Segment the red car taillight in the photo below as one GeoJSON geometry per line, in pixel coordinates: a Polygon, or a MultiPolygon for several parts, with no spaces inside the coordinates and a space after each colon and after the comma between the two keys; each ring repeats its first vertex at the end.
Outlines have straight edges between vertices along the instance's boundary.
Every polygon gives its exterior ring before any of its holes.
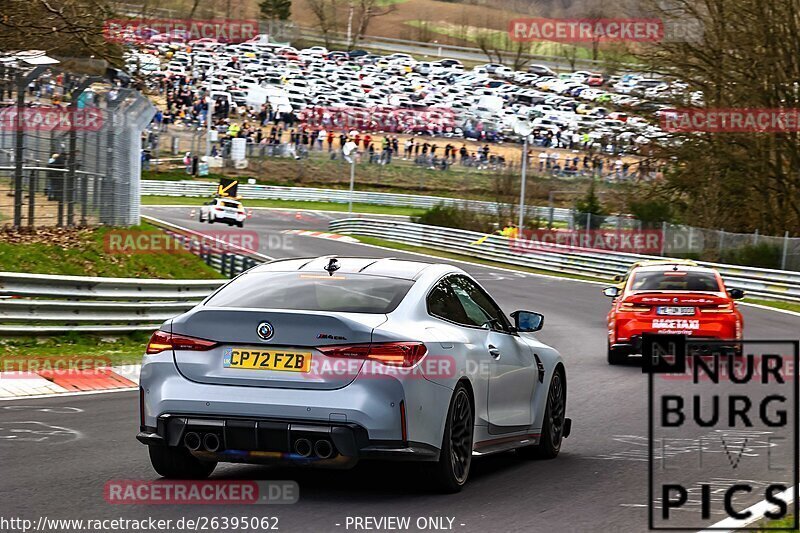
{"type": "Polygon", "coordinates": [[[701,307],[700,309],[701,313],[734,313],[734,306],[730,302],[725,304],[720,304],[715,307],[701,307]]]}
{"type": "Polygon", "coordinates": [[[619,311],[624,312],[650,312],[650,306],[629,302],[622,302],[619,306],[619,311]]]}
{"type": "Polygon", "coordinates": [[[151,337],[146,349],[146,354],[155,354],[170,349],[201,351],[209,350],[217,345],[217,342],[180,335],[174,335],[158,329],[151,337]]]}
{"type": "Polygon", "coordinates": [[[412,367],[422,359],[427,353],[427,349],[424,343],[418,342],[389,342],[380,343],[353,345],[323,346],[316,349],[328,357],[372,360],[391,366],[412,367]]]}

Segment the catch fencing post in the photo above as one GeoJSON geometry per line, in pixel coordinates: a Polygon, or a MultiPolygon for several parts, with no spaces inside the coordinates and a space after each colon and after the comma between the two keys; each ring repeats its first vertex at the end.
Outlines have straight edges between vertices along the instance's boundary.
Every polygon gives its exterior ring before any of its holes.
{"type": "Polygon", "coordinates": [[[29,80],[20,73],[17,76],[17,102],[16,125],[15,148],[15,166],[14,189],[14,226],[18,228],[22,226],[23,182],[23,146],[24,140],[22,122],[22,113],[24,106],[25,89],[29,80]]]}
{"type": "Polygon", "coordinates": [[[667,225],[666,221],[662,221],[662,226],[661,231],[662,229],[661,242],[661,247],[660,254],[662,257],[665,256],[666,244],[666,235],[667,225]]]}
{"type": "Polygon", "coordinates": [[[29,191],[28,214],[28,226],[33,228],[35,217],[35,195],[37,188],[37,170],[32,170],[30,174],[29,181],[29,191]]]}
{"type": "Polygon", "coordinates": [[[787,266],[788,246],[789,240],[789,232],[785,230],[784,238],[782,255],[781,268],[782,270],[786,270],[787,266]]]}
{"type": "MultiPolygon", "coordinates": [[[[66,180],[61,189],[67,201],[67,226],[74,226],[74,209],[76,189],[77,151],[77,132],[73,117],[70,122],[69,133],[69,150],[67,156],[67,173],[66,180]]],[[[74,113],[79,109],[78,101],[85,91],[94,83],[106,81],[100,76],[89,76],[71,92],[69,109],[74,113]]],[[[81,180],[80,192],[81,206],[81,224],[86,225],[86,201],[85,197],[88,175],[84,174],[81,180]]],[[[82,157],[86,157],[86,147],[85,138],[86,132],[84,132],[82,157]]]]}
{"type": "MultiPolygon", "coordinates": [[[[80,226],[87,226],[88,199],[89,180],[90,178],[88,173],[82,175],[82,179],[80,181],[80,193],[81,213],[80,226]]],[[[87,158],[87,132],[83,132],[82,139],[82,146],[81,155],[84,160],[87,158]]],[[[87,169],[88,165],[84,164],[84,168],[87,169]]],[[[91,177],[94,179],[95,175],[91,177]]]]}
{"type": "Polygon", "coordinates": [[[351,162],[350,175],[349,193],[348,200],[348,216],[352,216],[353,206],[354,183],[355,177],[355,154],[354,154],[351,162]]]}
{"type": "MultiPolygon", "coordinates": [[[[69,140],[67,158],[67,171],[65,183],[63,187],[67,210],[66,221],[67,226],[74,226],[74,209],[76,170],[77,164],[76,160],[77,140],[77,134],[74,122],[71,122],[69,129],[69,140]]],[[[74,91],[70,108],[73,112],[77,110],[77,102],[75,101],[79,95],[74,91]]]]}
{"type": "Polygon", "coordinates": [[[29,83],[46,70],[46,66],[41,65],[34,68],[31,72],[26,75],[19,73],[17,75],[17,99],[16,122],[15,151],[14,200],[14,227],[20,228],[22,224],[23,196],[23,152],[24,142],[22,116],[25,104],[25,91],[29,83]]]}

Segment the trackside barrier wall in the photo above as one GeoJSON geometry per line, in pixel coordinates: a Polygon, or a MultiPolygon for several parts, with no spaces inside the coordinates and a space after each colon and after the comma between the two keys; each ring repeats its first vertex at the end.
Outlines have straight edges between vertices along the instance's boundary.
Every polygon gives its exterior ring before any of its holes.
{"type": "MultiPolygon", "coordinates": [[[[0,272],[0,334],[58,334],[70,331],[115,333],[139,331],[154,331],[164,321],[192,308],[223,284],[226,280],[167,280],[46,275],[22,273],[0,272]]],[[[160,226],[188,250],[197,255],[216,270],[231,278],[252,267],[271,258],[257,253],[229,253],[208,245],[194,232],[153,219],[147,219],[151,223],[160,226]]]]}
{"type": "MultiPolygon", "coordinates": [[[[516,249],[508,238],[492,235],[479,244],[475,243],[486,234],[469,231],[396,221],[349,218],[331,221],[330,230],[337,233],[360,235],[379,238],[416,246],[420,246],[453,253],[546,271],[608,279],[617,274],[624,274],[633,262],[649,259],[664,259],[661,257],[551,245],[546,249],[526,249],[519,251],[525,244],[516,249]]],[[[751,296],[800,303],[800,273],[785,271],[742,267],[713,263],[698,262],[699,264],[718,269],[729,288],[742,288],[751,296]]]]}
{"type": "MultiPolygon", "coordinates": [[[[800,271],[800,238],[780,237],[755,234],[744,234],[672,224],[663,224],[660,229],[668,242],[673,242],[676,236],[688,237],[693,244],[689,249],[674,251],[667,248],[665,255],[672,256],[689,253],[699,257],[705,249],[705,259],[722,263],[732,263],[737,252],[748,246],[765,245],[769,249],[758,251],[762,254],[772,251],[780,256],[775,265],[783,270],[800,271]]],[[[503,221],[510,216],[516,221],[516,206],[495,202],[420,195],[362,191],[353,191],[353,202],[377,205],[398,206],[428,209],[441,204],[463,208],[490,215],[499,215],[503,221]]],[[[643,230],[641,222],[629,216],[602,216],[600,221],[595,217],[591,219],[571,209],[528,205],[525,210],[528,221],[538,220],[541,225],[551,222],[556,226],[575,228],[585,226],[590,219],[594,228],[629,230],[643,230]]],[[[324,201],[335,203],[347,203],[351,197],[348,190],[239,184],[240,195],[245,199],[270,199],[305,201],[324,201]]],[[[142,180],[142,195],[208,197],[214,194],[216,187],[214,183],[199,181],[174,181],[142,180]]]]}

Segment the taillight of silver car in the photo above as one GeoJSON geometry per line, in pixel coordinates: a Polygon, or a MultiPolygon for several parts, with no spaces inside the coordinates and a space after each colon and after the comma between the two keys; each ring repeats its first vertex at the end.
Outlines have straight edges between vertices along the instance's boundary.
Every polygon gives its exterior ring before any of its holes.
{"type": "Polygon", "coordinates": [[[427,353],[427,348],[423,342],[387,342],[367,344],[325,346],[317,347],[318,351],[329,357],[371,360],[390,366],[411,367],[418,363],[427,353]]]}
{"type": "Polygon", "coordinates": [[[169,349],[182,350],[203,351],[211,349],[218,345],[217,342],[180,335],[175,335],[158,329],[151,337],[146,348],[146,354],[156,354],[169,349]]]}

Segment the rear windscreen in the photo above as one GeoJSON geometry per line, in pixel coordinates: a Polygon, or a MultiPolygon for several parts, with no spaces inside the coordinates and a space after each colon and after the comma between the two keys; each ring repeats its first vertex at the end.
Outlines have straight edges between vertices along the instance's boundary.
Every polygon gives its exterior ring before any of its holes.
{"type": "Polygon", "coordinates": [[[337,312],[370,313],[389,313],[395,309],[413,284],[411,280],[354,274],[346,274],[330,276],[326,273],[293,273],[256,272],[239,277],[221,290],[208,301],[205,305],[221,307],[279,309],[337,312]]]}
{"type": "Polygon", "coordinates": [[[717,292],[722,291],[716,277],[713,273],[696,272],[654,271],[652,272],[643,272],[635,273],[630,287],[631,290],[682,291],[712,291],[717,292]]]}
{"type": "Polygon", "coordinates": [[[231,208],[235,208],[235,209],[239,207],[239,204],[235,202],[223,201],[222,204],[223,206],[231,208]]]}

